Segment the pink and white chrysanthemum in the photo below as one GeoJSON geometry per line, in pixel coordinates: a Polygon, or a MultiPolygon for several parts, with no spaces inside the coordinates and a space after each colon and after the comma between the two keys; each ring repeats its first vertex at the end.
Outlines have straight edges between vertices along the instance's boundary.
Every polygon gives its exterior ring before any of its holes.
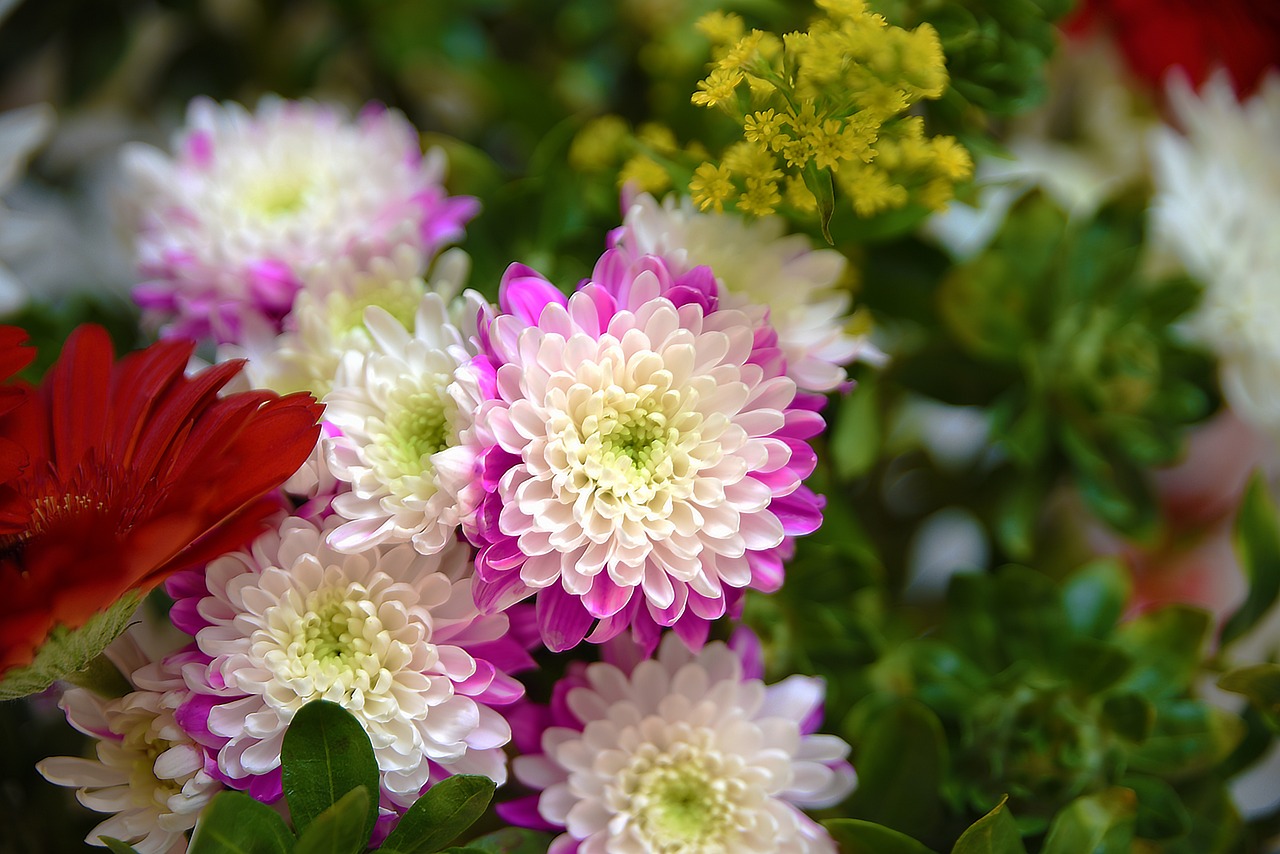
{"type": "Polygon", "coordinates": [[[141,854],[178,854],[187,850],[185,832],[193,828],[200,812],[221,788],[203,751],[175,721],[175,710],[187,692],[178,668],[182,656],[161,663],[145,661],[136,645],[121,658],[121,648],[131,646],[128,634],[117,641],[107,653],[126,671],[134,692],[111,700],[83,688],[67,688],[59,703],[73,727],[97,740],[96,759],[52,757],[37,763],[37,770],[53,784],[77,788],[77,800],[94,811],[115,814],[92,830],[85,842],[104,846],[98,837],[105,836],[128,842],[141,854]]]}
{"type": "Polygon", "coordinates": [[[643,255],[659,255],[677,277],[700,265],[709,267],[715,277],[721,307],[746,311],[758,325],[767,322],[777,331],[779,345],[787,361],[787,373],[802,390],[823,393],[837,389],[847,378],[843,366],[857,360],[879,364],[885,356],[864,337],[846,332],[851,294],[839,285],[847,264],[843,255],[832,249],[814,249],[806,236],[786,233],[783,219],[771,216],[748,220],[733,213],[699,212],[688,197],[668,196],[661,204],[644,192],[632,198],[622,226],[611,234],[611,244],[629,262],[643,255]]]}
{"type": "Polygon", "coordinates": [[[371,739],[380,769],[383,801],[403,811],[431,781],[453,773],[483,774],[500,783],[507,777],[503,747],[510,738],[510,727],[491,706],[514,702],[524,691],[506,672],[533,665],[524,649],[508,636],[511,627],[507,615],[479,616],[472,600],[469,549],[462,543],[429,558],[404,545],[345,555],[324,546],[326,531],[302,519],[290,518],[255,542],[251,552],[228,555],[209,563],[206,572],[177,575],[167,587],[176,600],[170,619],[195,637],[200,657],[184,666],[183,675],[192,694],[179,710],[178,721],[215,757],[220,777],[267,803],[280,798],[280,751],[285,729],[302,705],[319,698],[341,704],[361,722],[371,739]]]}
{"type": "Polygon", "coordinates": [[[346,521],[331,533],[330,544],[341,551],[356,552],[379,544],[409,542],[421,553],[430,555],[454,544],[460,520],[471,513],[482,496],[476,484],[477,451],[470,438],[483,393],[472,371],[460,370],[474,359],[470,333],[484,300],[470,290],[457,306],[459,328],[451,322],[445,302],[434,292],[420,299],[411,331],[379,307],[366,308],[364,326],[374,345],[371,352],[348,351],[339,367],[332,391],[325,398],[325,419],[339,434],[324,440],[326,462],[332,475],[352,488],[334,497],[332,509],[346,521]]]}
{"type": "Polygon", "coordinates": [[[485,499],[464,529],[481,549],[477,558],[477,603],[491,611],[535,593],[541,636],[551,650],[565,650],[581,642],[598,620],[589,641],[604,641],[630,627],[644,646],[654,648],[661,627],[672,626],[693,647],[705,641],[708,625],[734,607],[747,587],[770,591],[780,586],[787,538],[817,529],[823,502],[800,483],[812,470],[816,459],[806,440],[822,430],[823,420],[797,397],[795,382],[786,376],[775,338],[739,310],[717,310],[705,274],[673,282],[660,259],[651,258],[622,289],[588,284],[569,299],[527,267],[512,265],[500,288],[501,312],[481,332],[483,355],[473,365],[489,398],[475,419],[485,499]]]}
{"type": "Polygon", "coordinates": [[[416,132],[399,112],[368,106],[354,122],[336,105],[267,97],[251,112],[236,104],[219,105],[202,97],[191,102],[186,125],[176,137],[173,158],[149,146],[135,145],[126,151],[125,163],[138,220],[137,258],[144,281],[134,293],[150,321],[164,325],[167,334],[238,341],[246,323],[265,322],[279,329],[310,266],[347,258],[361,267],[401,246],[413,247],[429,260],[442,245],[457,240],[478,206],[473,198],[446,196],[442,183],[446,161],[439,149],[422,156],[416,132]]]}
{"type": "Polygon", "coordinates": [[[833,854],[837,849],[829,834],[799,809],[834,806],[853,790],[857,778],[847,760],[849,745],[836,736],[817,734],[825,691],[822,680],[798,675],[766,687],[753,638],[735,637],[734,649],[715,641],[695,656],[668,634],[655,660],[642,661],[632,669],[603,661],[572,670],[556,687],[550,708],[538,716],[548,725],[512,764],[516,778],[540,794],[498,806],[500,814],[514,824],[564,832],[552,843],[548,854],[642,854],[659,851],[674,854],[726,854],[730,852],[833,854]]]}

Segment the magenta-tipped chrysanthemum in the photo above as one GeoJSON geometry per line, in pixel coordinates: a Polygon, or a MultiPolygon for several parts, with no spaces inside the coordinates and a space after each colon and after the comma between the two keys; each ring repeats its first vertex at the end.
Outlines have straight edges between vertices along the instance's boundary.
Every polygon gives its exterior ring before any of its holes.
{"type": "Polygon", "coordinates": [[[382,801],[392,812],[407,809],[429,782],[454,773],[482,774],[500,783],[506,779],[505,745],[511,736],[507,723],[493,707],[516,701],[524,690],[508,673],[533,666],[507,614],[480,616],[472,599],[470,549],[464,543],[427,557],[405,544],[348,555],[333,551],[323,543],[336,518],[324,529],[302,519],[290,518],[257,540],[250,552],[228,555],[209,564],[205,572],[175,576],[167,588],[176,601],[170,616],[176,626],[195,636],[198,649],[181,671],[191,693],[177,712],[177,721],[215,758],[219,779],[268,803],[280,798],[280,750],[286,727],[300,708],[316,698],[338,703],[352,713],[369,733],[381,774],[382,801]]]}
{"type": "Polygon", "coordinates": [[[360,267],[407,245],[429,260],[441,246],[458,239],[479,205],[470,197],[449,197],[443,188],[444,154],[436,149],[423,157],[414,128],[396,111],[370,106],[354,121],[338,106],[268,97],[252,112],[237,104],[220,105],[201,97],[190,104],[187,124],[176,137],[173,158],[149,146],[135,145],[124,158],[138,219],[137,256],[143,281],[134,294],[151,322],[162,325],[168,334],[237,342],[246,324],[264,324],[278,331],[309,268],[349,258],[360,267]]]}
{"type": "Polygon", "coordinates": [[[671,626],[693,647],[705,641],[708,623],[736,606],[745,587],[771,591],[780,586],[787,538],[814,531],[821,522],[821,500],[801,484],[816,462],[807,442],[824,424],[788,376],[775,337],[740,311],[719,309],[703,269],[673,280],[660,258],[646,258],[567,297],[527,267],[512,265],[500,290],[501,312],[482,329],[482,355],[473,364],[490,396],[477,413],[474,440],[479,443],[485,499],[465,530],[478,546],[476,602],[490,611],[535,594],[542,639],[552,651],[608,639],[631,627],[642,644],[652,650],[661,627],[671,626]]]}
{"type": "Polygon", "coordinates": [[[695,656],[668,634],[656,658],[630,667],[604,661],[586,665],[577,662],[556,685],[549,710],[529,705],[512,716],[515,739],[523,754],[512,763],[516,778],[540,793],[500,805],[499,813],[513,824],[564,832],[551,844],[550,854],[644,854],[648,852],[791,852],[795,854],[834,854],[836,847],[828,833],[799,810],[836,805],[853,789],[857,778],[847,760],[850,746],[836,736],[819,734],[825,690],[822,680],[798,675],[766,687],[755,640],[747,631],[735,636],[733,644],[710,643],[695,656]]]}

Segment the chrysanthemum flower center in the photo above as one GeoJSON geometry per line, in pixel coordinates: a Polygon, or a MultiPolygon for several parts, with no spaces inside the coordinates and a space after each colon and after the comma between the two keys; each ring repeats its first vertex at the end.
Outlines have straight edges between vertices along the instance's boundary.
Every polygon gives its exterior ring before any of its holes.
{"type": "MultiPolygon", "coordinates": [[[[169,798],[180,793],[183,780],[161,779],[155,775],[155,764],[158,757],[175,745],[171,742],[159,736],[155,729],[153,716],[148,715],[138,715],[123,733],[116,758],[128,766],[130,795],[138,806],[158,805],[163,807],[169,798]]],[[[110,749],[110,744],[103,746],[110,749]]]]}
{"type": "Polygon", "coordinates": [[[361,607],[365,603],[346,601],[331,591],[327,594],[313,594],[312,610],[303,615],[297,626],[300,648],[300,658],[323,662],[348,663],[348,659],[369,654],[371,647],[369,643],[361,634],[366,615],[361,607]]]}
{"type": "Polygon", "coordinates": [[[304,174],[286,174],[261,178],[243,191],[242,202],[244,212],[253,217],[265,220],[277,219],[296,213],[303,207],[311,183],[304,174]]]}
{"type": "Polygon", "coordinates": [[[678,742],[662,750],[648,743],[633,757],[630,769],[622,779],[623,792],[629,796],[630,808],[638,834],[655,854],[709,854],[729,851],[734,836],[735,818],[734,791],[743,788],[732,759],[705,744],[710,733],[696,733],[693,742],[678,742]]]}
{"type": "Polygon", "coordinates": [[[280,704],[294,706],[318,697],[343,702],[358,694],[366,704],[370,694],[383,694],[388,688],[392,674],[408,656],[406,645],[381,621],[379,604],[368,589],[357,582],[335,587],[325,586],[301,596],[291,596],[263,613],[268,629],[254,633],[256,652],[290,689],[275,698],[280,704]]]}
{"type": "Polygon", "coordinates": [[[388,485],[393,494],[402,497],[412,495],[425,499],[434,493],[434,467],[430,459],[432,455],[452,446],[456,440],[453,422],[457,407],[447,390],[452,374],[426,374],[413,379],[415,387],[396,387],[388,396],[386,419],[380,425],[371,421],[372,444],[366,447],[365,454],[380,481],[388,485]]]}
{"type": "Polygon", "coordinates": [[[663,368],[660,354],[645,351],[626,358],[610,352],[599,364],[579,365],[575,376],[552,379],[567,386],[562,398],[555,393],[549,414],[547,458],[552,470],[565,474],[563,484],[573,493],[589,493],[596,512],[608,518],[638,514],[661,513],[670,500],[683,500],[691,494],[696,475],[706,462],[697,457],[702,416],[695,408],[699,390],[692,388],[677,388],[671,373],[663,368]]]}
{"type": "Polygon", "coordinates": [[[330,294],[326,309],[330,322],[331,331],[335,340],[340,340],[352,331],[363,328],[365,310],[372,305],[385,310],[408,330],[413,328],[417,308],[421,298],[421,288],[415,290],[408,282],[388,282],[375,288],[371,288],[353,296],[340,293],[330,294]]]}

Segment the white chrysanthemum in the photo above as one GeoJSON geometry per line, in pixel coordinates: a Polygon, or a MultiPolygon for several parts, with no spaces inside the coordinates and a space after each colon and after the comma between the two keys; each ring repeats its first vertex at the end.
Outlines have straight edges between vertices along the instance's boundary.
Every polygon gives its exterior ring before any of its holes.
{"type": "MultiPolygon", "coordinates": [[[[884,356],[863,337],[846,332],[851,295],[839,286],[847,262],[843,255],[832,249],[814,249],[805,235],[786,235],[784,220],[771,216],[750,220],[731,214],[698,212],[689,198],[669,196],[660,204],[647,193],[634,199],[617,240],[629,254],[662,256],[675,276],[703,264],[711,269],[721,289],[720,307],[740,309],[753,314],[761,307],[768,308],[768,321],[778,333],[780,347],[788,361],[788,373],[802,389],[820,392],[833,390],[846,378],[842,366],[858,358],[875,363],[884,356]]],[[[755,322],[763,322],[763,316],[752,316],[755,322]]]]}
{"type": "Polygon", "coordinates": [[[1225,75],[1219,74],[1205,83],[1198,97],[1180,77],[1170,81],[1169,98],[1185,135],[1165,127],[1154,136],[1152,153],[1157,193],[1152,207],[1156,238],[1207,286],[1202,305],[1192,323],[1196,331],[1220,355],[1224,393],[1242,417],[1260,428],[1280,431],[1280,335],[1280,241],[1275,240],[1274,225],[1280,214],[1280,109],[1280,75],[1272,72],[1256,95],[1241,105],[1225,75]]]}
{"type": "Polygon", "coordinates": [[[320,399],[331,391],[341,361],[347,352],[371,353],[377,348],[364,320],[365,309],[376,305],[412,331],[421,299],[429,291],[440,295],[448,304],[460,293],[470,268],[470,257],[460,248],[449,249],[437,259],[426,282],[418,275],[425,265],[421,253],[409,247],[399,247],[390,258],[375,258],[365,271],[347,259],[321,265],[306,274],[284,332],[277,334],[265,326],[249,330],[243,345],[228,344],[218,347],[218,362],[233,358],[247,358],[244,373],[252,387],[269,389],[282,394],[307,390],[320,399]]]}
{"type": "Polygon", "coordinates": [[[669,634],[655,660],[641,662],[629,677],[612,664],[594,663],[586,669],[587,686],[570,689],[566,702],[582,728],[549,727],[542,736],[543,754],[514,759],[514,772],[520,781],[542,790],[537,809],[544,820],[568,829],[551,847],[552,852],[575,850],[581,854],[759,854],[836,852],[836,847],[827,833],[797,809],[835,805],[854,788],[855,777],[845,760],[850,746],[835,736],[803,733],[801,722],[822,699],[821,681],[796,675],[774,686],[743,678],[741,660],[722,643],[710,643],[696,658],[669,634]]]}
{"type": "Polygon", "coordinates": [[[243,324],[256,320],[276,324],[288,313],[303,276],[313,266],[347,257],[359,268],[401,246],[412,246],[428,259],[442,243],[460,236],[462,225],[474,212],[474,200],[446,198],[441,185],[445,164],[439,149],[422,158],[416,132],[399,112],[366,108],[354,122],[336,106],[266,97],[252,113],[238,104],[219,105],[205,98],[192,103],[173,158],[145,145],[126,149],[125,165],[140,222],[137,249],[140,269],[150,280],[134,293],[140,304],[157,319],[171,321],[174,334],[214,335],[221,341],[239,341],[243,324]]]}
{"type": "Polygon", "coordinates": [[[150,663],[131,674],[131,681],[139,690],[120,698],[109,700],[82,688],[69,688],[59,701],[73,727],[97,739],[96,760],[68,757],[52,757],[37,763],[37,770],[53,784],[78,788],[77,799],[89,809],[115,815],[95,827],[85,841],[101,846],[100,835],[128,841],[141,854],[160,854],[186,851],[185,831],[192,829],[201,810],[223,786],[205,771],[205,755],[174,720],[174,711],[185,691],[183,680],[172,667],[150,663]]]}
{"type": "Polygon", "coordinates": [[[442,298],[428,293],[419,303],[412,334],[394,317],[375,305],[365,310],[365,327],[375,347],[371,353],[348,352],[340,365],[333,390],[325,399],[325,419],[342,434],[324,441],[328,466],[335,477],[351,485],[351,491],[335,497],[332,509],[349,522],[334,530],[330,542],[336,548],[352,552],[386,542],[410,542],[422,554],[432,554],[452,543],[461,518],[475,502],[475,451],[463,438],[472,430],[482,391],[470,373],[457,371],[475,356],[470,340],[475,318],[483,302],[479,295],[468,291],[457,312],[464,331],[451,323],[442,298]]]}
{"type": "MultiPolygon", "coordinates": [[[[462,543],[429,558],[404,545],[347,556],[324,546],[325,531],[293,517],[254,544],[252,555],[234,554],[210,563],[205,577],[210,595],[199,604],[199,613],[211,624],[197,632],[197,644],[213,660],[207,665],[189,665],[183,670],[191,690],[223,699],[208,715],[208,730],[229,741],[216,756],[221,771],[236,780],[272,773],[279,765],[285,728],[302,705],[319,698],[341,704],[361,722],[371,739],[382,776],[382,788],[398,805],[409,806],[426,784],[434,762],[456,773],[481,773],[501,783],[505,778],[504,746],[511,732],[503,717],[471,696],[487,688],[474,657],[457,644],[482,643],[500,638],[509,630],[506,616],[478,617],[472,598],[469,549],[462,543]]],[[[483,668],[492,680],[493,667],[483,668]]]]}

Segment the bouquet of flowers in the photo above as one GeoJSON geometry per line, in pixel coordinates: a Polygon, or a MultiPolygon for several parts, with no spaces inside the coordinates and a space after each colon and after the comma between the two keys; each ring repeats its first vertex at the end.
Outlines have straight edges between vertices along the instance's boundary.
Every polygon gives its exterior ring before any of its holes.
{"type": "Polygon", "coordinates": [[[457,3],[104,3],[68,20],[63,4],[0,4],[0,386],[0,712],[4,727],[0,850],[218,854],[499,852],[669,854],[1259,854],[1280,850],[1280,518],[1275,503],[1280,367],[1271,303],[1280,306],[1280,14],[1265,0],[818,0],[457,3]]]}

